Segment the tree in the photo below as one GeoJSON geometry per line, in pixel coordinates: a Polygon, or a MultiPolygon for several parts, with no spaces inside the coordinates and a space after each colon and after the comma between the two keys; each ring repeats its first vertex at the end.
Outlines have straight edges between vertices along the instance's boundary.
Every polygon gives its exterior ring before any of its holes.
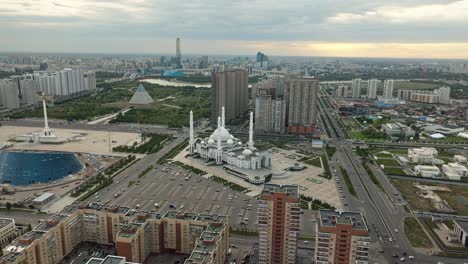
{"type": "Polygon", "coordinates": [[[9,202],[6,203],[6,208],[8,211],[11,210],[12,206],[13,205],[9,202]]]}

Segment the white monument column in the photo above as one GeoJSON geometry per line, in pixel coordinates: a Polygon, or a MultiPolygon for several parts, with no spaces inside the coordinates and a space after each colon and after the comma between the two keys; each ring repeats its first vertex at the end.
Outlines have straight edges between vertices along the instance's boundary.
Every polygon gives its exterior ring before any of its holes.
{"type": "Polygon", "coordinates": [[[190,111],[190,121],[189,128],[190,126],[189,137],[189,153],[192,154],[194,153],[194,136],[193,119],[193,113],[194,112],[190,111]]]}
{"type": "Polygon", "coordinates": [[[46,105],[45,99],[43,99],[43,104],[44,120],[45,125],[44,130],[44,134],[46,135],[50,135],[50,130],[48,124],[47,110],[46,105]]]}
{"type": "MultiPolygon", "coordinates": [[[[225,108],[223,105],[222,109],[222,113],[221,126],[224,127],[225,127],[225,108]]],[[[219,125],[218,126],[219,128],[219,125]]]]}
{"type": "Polygon", "coordinates": [[[222,156],[221,135],[221,128],[220,130],[221,124],[221,119],[222,118],[218,117],[218,128],[217,141],[216,159],[216,163],[218,164],[222,164],[222,156]]]}
{"type": "Polygon", "coordinates": [[[249,148],[253,148],[254,147],[253,134],[253,114],[254,113],[250,112],[250,116],[249,129],[249,137],[248,146],[249,148]]]}

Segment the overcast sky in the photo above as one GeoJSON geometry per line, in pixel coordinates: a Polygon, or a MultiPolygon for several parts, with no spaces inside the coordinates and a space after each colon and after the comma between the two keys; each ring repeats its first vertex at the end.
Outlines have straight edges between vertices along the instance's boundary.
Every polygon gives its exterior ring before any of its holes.
{"type": "Polygon", "coordinates": [[[199,54],[253,54],[260,50],[270,55],[375,57],[409,57],[468,58],[468,0],[394,0],[390,1],[370,0],[86,0],[0,0],[0,51],[65,52],[152,53],[175,53],[175,37],[182,37],[182,53],[199,54]]]}

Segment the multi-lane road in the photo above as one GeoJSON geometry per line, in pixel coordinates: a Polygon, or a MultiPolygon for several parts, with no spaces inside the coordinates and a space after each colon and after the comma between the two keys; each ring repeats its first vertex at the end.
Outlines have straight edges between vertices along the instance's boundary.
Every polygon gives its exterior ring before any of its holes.
{"type": "Polygon", "coordinates": [[[343,188],[345,194],[346,210],[362,212],[366,219],[371,236],[370,263],[400,263],[400,259],[403,255],[410,256],[415,256],[415,260],[409,260],[406,256],[406,262],[417,263],[460,263],[460,259],[443,258],[435,256],[429,256],[413,250],[403,231],[404,219],[407,214],[403,208],[404,202],[390,182],[385,177],[379,177],[385,191],[381,191],[372,181],[363,164],[363,161],[354,153],[351,142],[344,137],[344,132],[333,114],[334,110],[326,98],[320,97],[319,109],[322,123],[327,129],[330,137],[329,141],[336,147],[336,151],[334,155],[331,159],[332,170],[338,179],[343,181],[343,176],[340,172],[340,166],[345,169],[357,194],[357,197],[352,196],[348,191],[343,188]]]}

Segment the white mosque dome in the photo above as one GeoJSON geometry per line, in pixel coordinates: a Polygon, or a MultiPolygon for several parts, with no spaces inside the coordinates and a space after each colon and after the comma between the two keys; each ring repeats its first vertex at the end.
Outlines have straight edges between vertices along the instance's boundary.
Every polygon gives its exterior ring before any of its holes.
{"type": "Polygon", "coordinates": [[[234,143],[232,139],[231,138],[227,140],[227,144],[232,145],[234,143]]]}
{"type": "Polygon", "coordinates": [[[214,144],[215,142],[211,137],[208,141],[208,144],[214,144]]]}
{"type": "Polygon", "coordinates": [[[249,156],[253,154],[253,152],[249,149],[244,149],[242,153],[242,155],[247,156],[249,156]]]}
{"type": "Polygon", "coordinates": [[[239,140],[237,144],[239,145],[242,145],[242,142],[240,141],[239,140]]]}
{"type": "Polygon", "coordinates": [[[231,136],[229,132],[226,128],[222,127],[218,127],[213,133],[210,137],[211,138],[218,139],[218,134],[220,135],[221,139],[221,141],[226,141],[231,138],[229,137],[231,136]]]}
{"type": "Polygon", "coordinates": [[[205,144],[206,143],[203,139],[201,142],[201,144],[205,144]]]}

